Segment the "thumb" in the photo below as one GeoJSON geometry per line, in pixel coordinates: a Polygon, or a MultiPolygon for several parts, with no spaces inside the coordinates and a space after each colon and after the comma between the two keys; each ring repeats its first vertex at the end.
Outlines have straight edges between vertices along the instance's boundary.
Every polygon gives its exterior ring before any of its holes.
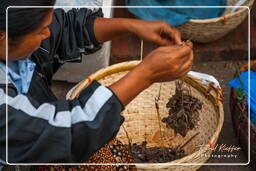
{"type": "Polygon", "coordinates": [[[154,42],[155,43],[161,46],[166,46],[174,44],[172,42],[172,41],[169,40],[164,38],[159,35],[155,35],[154,42]]]}
{"type": "Polygon", "coordinates": [[[192,49],[193,47],[193,43],[191,41],[188,41],[184,43],[192,49]]]}

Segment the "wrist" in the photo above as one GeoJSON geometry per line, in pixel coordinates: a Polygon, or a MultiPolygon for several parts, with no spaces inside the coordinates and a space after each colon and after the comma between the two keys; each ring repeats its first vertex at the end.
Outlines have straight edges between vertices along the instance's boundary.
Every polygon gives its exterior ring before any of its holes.
{"type": "Polygon", "coordinates": [[[132,70],[129,74],[130,74],[135,78],[137,83],[144,89],[148,88],[153,82],[152,82],[149,70],[146,69],[143,64],[140,64],[132,70]]]}
{"type": "Polygon", "coordinates": [[[125,76],[121,79],[110,86],[109,87],[116,95],[120,100],[123,105],[125,106],[131,101],[141,92],[147,88],[151,85],[151,83],[148,78],[150,78],[145,74],[144,74],[141,66],[139,65],[132,70],[125,76]]]}

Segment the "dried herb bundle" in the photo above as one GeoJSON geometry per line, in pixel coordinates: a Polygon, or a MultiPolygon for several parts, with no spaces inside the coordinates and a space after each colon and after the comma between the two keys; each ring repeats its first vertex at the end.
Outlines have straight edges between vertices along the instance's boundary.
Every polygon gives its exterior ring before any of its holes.
{"type": "Polygon", "coordinates": [[[131,149],[133,160],[134,158],[135,163],[162,163],[172,161],[178,159],[179,159],[185,156],[184,151],[185,150],[179,150],[163,147],[156,147],[148,148],[146,147],[147,143],[145,140],[142,144],[138,145],[137,144],[133,144],[131,149]]]}
{"type": "Polygon", "coordinates": [[[169,116],[162,119],[162,122],[166,123],[167,128],[171,128],[174,129],[175,133],[179,133],[181,136],[185,137],[188,131],[194,128],[198,122],[199,120],[199,115],[198,110],[201,110],[203,104],[200,100],[196,98],[191,96],[189,90],[185,88],[181,87],[183,86],[183,81],[176,81],[176,89],[175,93],[169,100],[169,101],[166,106],[169,110],[169,116]]]}

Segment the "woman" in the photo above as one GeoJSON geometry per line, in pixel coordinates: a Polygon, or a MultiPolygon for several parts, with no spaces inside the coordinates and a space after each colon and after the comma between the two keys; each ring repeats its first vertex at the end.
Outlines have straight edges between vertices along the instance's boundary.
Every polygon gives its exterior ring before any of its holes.
{"type": "Polygon", "coordinates": [[[8,42],[6,42],[7,31],[5,23],[5,11],[8,6],[53,6],[56,0],[11,0],[0,2],[0,77],[0,144],[0,158],[3,164],[7,161],[11,163],[42,163],[57,162],[78,163],[86,161],[98,150],[114,138],[124,120],[120,114],[124,107],[142,91],[154,83],[174,80],[186,74],[191,68],[193,60],[192,43],[182,43],[179,32],[164,22],[158,21],[145,21],[133,19],[123,19],[119,18],[111,19],[102,18],[102,10],[73,9],[66,13],[62,9],[42,8],[8,8],[8,42]],[[102,43],[126,34],[134,34],[144,40],[156,43],[161,46],[149,54],[143,61],[123,78],[108,87],[102,86],[96,80],[81,93],[79,97],[73,100],[58,100],[50,89],[53,75],[64,62],[79,62],[82,54],[90,54],[100,49],[102,43]],[[6,155],[6,104],[8,108],[8,159],[6,155]],[[8,46],[8,64],[6,53],[6,46],[8,46]],[[6,71],[6,64],[9,69],[6,71]],[[6,87],[8,85],[8,93],[6,87]]]}

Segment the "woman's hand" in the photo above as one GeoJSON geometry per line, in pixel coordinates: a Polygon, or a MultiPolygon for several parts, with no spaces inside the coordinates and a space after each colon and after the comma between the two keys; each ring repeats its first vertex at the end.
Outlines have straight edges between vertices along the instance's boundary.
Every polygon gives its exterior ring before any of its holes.
{"type": "Polygon", "coordinates": [[[170,81],[174,80],[183,76],[188,72],[189,72],[192,66],[194,57],[193,58],[192,43],[185,43],[185,44],[169,46],[161,47],[153,51],[136,67],[120,80],[113,84],[109,87],[116,95],[125,106],[133,99],[142,91],[148,87],[152,84],[156,82],[170,81]]]}
{"type": "Polygon", "coordinates": [[[145,73],[143,75],[145,79],[146,80],[147,80],[151,83],[157,82],[170,81],[174,80],[183,76],[191,69],[193,62],[194,57],[193,54],[192,48],[192,44],[193,43],[190,42],[179,45],[167,46],[161,47],[151,52],[142,62],[138,67],[141,73],[145,73]]]}
{"type": "Polygon", "coordinates": [[[177,44],[181,44],[181,35],[179,31],[173,27],[171,27],[168,23],[161,21],[154,21],[136,20],[130,20],[130,27],[128,28],[130,31],[132,33],[136,35],[141,39],[143,40],[152,42],[162,46],[172,45],[177,44]]]}

